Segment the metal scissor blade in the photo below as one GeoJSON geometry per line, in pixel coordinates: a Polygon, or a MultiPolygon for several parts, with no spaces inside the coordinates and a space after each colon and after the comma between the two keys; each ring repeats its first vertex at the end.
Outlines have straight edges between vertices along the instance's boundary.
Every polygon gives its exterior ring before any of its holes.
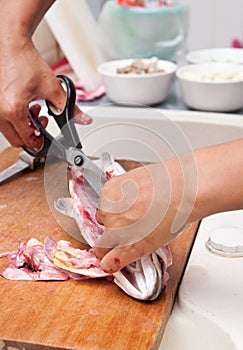
{"type": "Polygon", "coordinates": [[[43,157],[35,157],[29,154],[25,151],[23,151],[19,153],[19,160],[9,167],[1,172],[0,173],[0,184],[1,184],[6,181],[10,178],[16,175],[24,170],[29,168],[32,170],[37,166],[40,164],[44,163],[45,158],[43,157]]]}
{"type": "Polygon", "coordinates": [[[85,167],[82,167],[82,173],[84,177],[86,180],[95,191],[98,195],[100,198],[101,194],[101,190],[107,179],[101,169],[96,166],[90,159],[89,162],[87,162],[85,167]]]}
{"type": "Polygon", "coordinates": [[[80,169],[85,179],[98,195],[100,198],[101,192],[101,190],[104,184],[107,180],[103,171],[91,160],[80,150],[82,149],[69,148],[71,149],[66,150],[66,161],[76,167],[80,169]]]}
{"type": "Polygon", "coordinates": [[[15,175],[28,168],[30,168],[30,164],[27,163],[21,159],[20,158],[17,162],[10,166],[6,169],[1,172],[0,173],[0,184],[1,184],[9,179],[15,175]]]}

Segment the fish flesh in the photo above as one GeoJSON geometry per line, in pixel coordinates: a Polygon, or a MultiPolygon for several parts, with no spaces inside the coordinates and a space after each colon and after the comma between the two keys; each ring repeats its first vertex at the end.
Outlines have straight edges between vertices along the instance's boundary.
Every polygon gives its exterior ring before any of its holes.
{"type": "Polygon", "coordinates": [[[10,280],[29,280],[33,281],[42,280],[68,280],[68,275],[60,270],[58,270],[52,261],[48,257],[45,253],[45,248],[41,242],[34,238],[31,238],[27,243],[23,242],[20,243],[17,250],[0,254],[0,258],[4,257],[8,258],[9,262],[9,266],[3,270],[0,274],[3,277],[10,280]]]}
{"type": "MultiPolygon", "coordinates": [[[[167,269],[172,263],[172,255],[169,246],[165,245],[149,255],[145,256],[134,262],[117,272],[113,274],[113,280],[124,292],[133,297],[140,300],[153,300],[157,298],[168,281],[169,276],[167,269]]],[[[79,228],[79,240],[87,243],[92,248],[104,231],[104,227],[97,222],[95,216],[99,199],[97,195],[87,183],[82,174],[77,168],[72,168],[72,178],[69,183],[70,197],[58,199],[55,204],[55,208],[63,214],[74,218],[79,228]]],[[[99,160],[95,161],[105,174],[107,178],[122,175],[125,171],[121,165],[115,161],[109,153],[104,152],[99,160]]],[[[94,277],[94,275],[90,276],[89,271],[82,271],[82,274],[87,274],[87,277],[94,277]]],[[[99,273],[96,277],[100,277],[99,273]]]]}
{"type": "MultiPolygon", "coordinates": [[[[51,237],[47,237],[43,243],[34,238],[31,239],[27,242],[21,242],[18,247],[17,250],[0,254],[0,258],[5,256],[9,261],[9,266],[4,270],[0,274],[4,278],[12,280],[28,280],[32,281],[43,280],[55,280],[64,281],[70,278],[72,279],[79,280],[90,278],[106,278],[112,281],[128,295],[139,300],[155,300],[160,294],[167,283],[169,276],[167,269],[172,263],[172,255],[168,245],[163,246],[151,254],[143,257],[111,275],[103,271],[100,266],[100,260],[95,256],[93,248],[97,241],[104,231],[104,227],[97,222],[95,217],[99,199],[96,193],[88,184],[81,173],[78,169],[72,168],[72,177],[69,184],[70,197],[58,199],[55,204],[55,208],[60,212],[73,218],[76,222],[78,226],[78,232],[74,234],[74,238],[86,243],[90,246],[89,250],[72,247],[70,242],[64,240],[56,241],[51,237]]],[[[96,163],[104,172],[107,178],[120,175],[125,172],[119,163],[115,162],[109,153],[104,153],[96,163]]]]}

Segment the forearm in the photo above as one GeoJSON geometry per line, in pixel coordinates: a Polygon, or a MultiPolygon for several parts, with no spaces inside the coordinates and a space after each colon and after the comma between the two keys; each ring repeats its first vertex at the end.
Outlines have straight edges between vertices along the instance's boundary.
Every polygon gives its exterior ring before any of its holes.
{"type": "Polygon", "coordinates": [[[235,141],[202,149],[196,150],[194,154],[197,166],[198,176],[198,187],[195,204],[191,215],[190,220],[194,221],[215,213],[219,212],[243,209],[243,138],[242,138],[235,141]]]}
{"type": "Polygon", "coordinates": [[[106,272],[114,272],[143,256],[152,252],[176,238],[177,234],[183,230],[187,224],[200,220],[208,216],[220,212],[234,210],[243,208],[243,138],[236,141],[195,150],[179,157],[175,157],[163,163],[151,164],[147,168],[143,167],[133,170],[123,175],[113,178],[104,185],[96,219],[107,228],[98,243],[99,247],[95,247],[95,252],[99,258],[104,257],[100,265],[106,272]],[[121,193],[123,194],[125,205],[131,199],[127,193],[120,191],[127,180],[136,185],[137,191],[137,197],[133,198],[134,204],[129,208],[118,213],[111,213],[112,204],[108,204],[106,211],[106,198],[110,199],[111,203],[116,202],[118,197],[122,204],[121,193]]]}
{"type": "Polygon", "coordinates": [[[7,41],[6,38],[10,39],[12,38],[16,40],[19,36],[32,36],[36,28],[46,12],[54,2],[56,0],[0,0],[0,5],[1,9],[0,14],[0,32],[1,44],[7,41]]]}

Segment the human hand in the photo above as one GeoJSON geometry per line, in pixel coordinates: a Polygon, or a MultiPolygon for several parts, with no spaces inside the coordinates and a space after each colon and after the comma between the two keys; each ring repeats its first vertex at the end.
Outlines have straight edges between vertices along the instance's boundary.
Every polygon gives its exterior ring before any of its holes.
{"type": "MultiPolygon", "coordinates": [[[[47,64],[42,58],[34,46],[30,38],[24,37],[12,45],[6,45],[0,56],[0,97],[1,101],[0,110],[0,130],[12,145],[18,147],[23,146],[40,148],[42,143],[41,138],[36,137],[35,129],[29,118],[29,104],[33,101],[46,99],[57,108],[61,110],[65,102],[66,94],[61,85],[60,81],[56,77],[47,64]]],[[[85,114],[76,106],[75,113],[75,121],[82,124],[90,124],[91,118],[85,114]]]]}
{"type": "MultiPolygon", "coordinates": [[[[183,172],[181,168],[179,160],[176,158],[165,163],[153,164],[145,167],[141,167],[111,179],[104,185],[96,220],[105,226],[105,231],[98,241],[95,248],[95,252],[98,257],[102,258],[101,265],[102,269],[109,273],[113,273],[143,256],[151,253],[175,238],[187,223],[188,211],[183,212],[180,206],[183,195],[183,172]]],[[[183,203],[187,202],[186,208],[191,201],[188,197],[183,203]]]]}
{"type": "Polygon", "coordinates": [[[198,149],[160,164],[151,165],[146,168],[140,168],[110,180],[103,186],[100,207],[97,213],[97,220],[105,225],[105,231],[94,250],[97,256],[102,259],[101,266],[106,272],[113,273],[144,255],[150,253],[171,240],[189,224],[216,213],[243,209],[243,179],[242,175],[243,161],[242,153],[243,147],[243,137],[229,142],[198,149]],[[139,234],[141,229],[142,235],[139,234]]]}

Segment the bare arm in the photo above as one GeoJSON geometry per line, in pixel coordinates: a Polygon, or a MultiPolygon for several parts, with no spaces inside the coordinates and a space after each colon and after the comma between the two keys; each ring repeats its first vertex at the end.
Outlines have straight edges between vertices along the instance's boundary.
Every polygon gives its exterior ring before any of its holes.
{"type": "MultiPolygon", "coordinates": [[[[48,9],[55,2],[52,0],[0,0],[1,11],[0,12],[0,43],[1,47],[0,54],[0,130],[5,136],[11,144],[17,147],[24,145],[37,148],[41,146],[41,139],[36,138],[33,126],[30,125],[29,118],[29,103],[36,100],[46,99],[59,109],[62,109],[65,99],[65,93],[62,88],[59,81],[34,46],[31,37],[39,23],[48,9]]],[[[76,114],[82,112],[77,109],[76,114]]]]}
{"type": "Polygon", "coordinates": [[[28,0],[0,0],[1,11],[0,12],[0,24],[1,42],[3,38],[3,44],[6,36],[11,39],[15,36],[31,36],[34,32],[39,23],[47,11],[56,0],[34,0],[36,1],[28,0]]]}
{"type": "Polygon", "coordinates": [[[97,214],[97,219],[105,225],[105,232],[102,236],[98,246],[95,250],[97,255],[103,258],[101,265],[105,271],[114,272],[144,255],[152,252],[161,246],[173,240],[186,225],[215,213],[243,208],[243,138],[235,141],[196,150],[192,153],[168,160],[163,164],[152,164],[145,168],[140,168],[108,181],[103,188],[103,195],[100,202],[100,208],[97,214]],[[115,203],[119,202],[121,210],[116,214],[112,213],[115,203]],[[131,199],[131,193],[136,195],[131,199]],[[131,184],[136,186],[132,189],[131,184]],[[133,189],[137,187],[137,192],[133,189]]]}
{"type": "Polygon", "coordinates": [[[242,138],[235,141],[195,151],[195,156],[198,168],[198,191],[196,200],[190,220],[190,221],[194,221],[215,213],[234,210],[243,209],[243,138],[242,138]]]}

